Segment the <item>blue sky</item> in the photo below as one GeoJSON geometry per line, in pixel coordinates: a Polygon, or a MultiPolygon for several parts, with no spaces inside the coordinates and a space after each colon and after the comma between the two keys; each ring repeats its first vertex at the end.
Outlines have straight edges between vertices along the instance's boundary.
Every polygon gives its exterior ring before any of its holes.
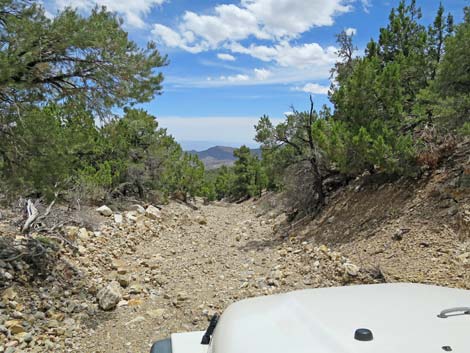
{"type": "MultiPolygon", "coordinates": [[[[355,43],[361,53],[370,38],[377,38],[379,28],[386,25],[390,10],[398,5],[398,0],[381,1],[377,0],[206,0],[46,0],[44,4],[48,12],[53,14],[59,9],[69,6],[75,7],[85,14],[97,4],[104,5],[121,16],[132,39],[144,46],[148,40],[156,41],[161,52],[169,56],[170,65],[162,69],[165,76],[163,95],[142,106],[158,118],[161,126],[167,128],[186,149],[202,149],[219,144],[237,146],[244,144],[255,146],[253,126],[261,115],[267,114],[278,122],[293,105],[298,111],[308,108],[308,94],[313,94],[317,108],[328,103],[326,92],[329,85],[329,71],[336,59],[335,35],[344,29],[354,33],[355,43]]],[[[423,11],[423,23],[431,23],[440,1],[417,0],[423,11]]],[[[459,22],[463,6],[470,5],[467,0],[442,0],[447,12],[452,12],[459,22]]]]}

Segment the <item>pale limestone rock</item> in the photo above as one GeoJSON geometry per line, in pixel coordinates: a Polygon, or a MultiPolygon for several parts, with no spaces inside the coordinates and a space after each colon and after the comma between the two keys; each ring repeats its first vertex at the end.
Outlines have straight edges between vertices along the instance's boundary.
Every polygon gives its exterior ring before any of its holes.
{"type": "Polygon", "coordinates": [[[109,217],[113,214],[113,212],[108,206],[104,205],[100,207],[95,210],[100,213],[100,214],[104,216],[109,217]]]}
{"type": "Polygon", "coordinates": [[[146,216],[151,219],[156,220],[160,219],[161,217],[161,213],[159,209],[151,205],[149,206],[148,206],[145,212],[146,216]]]}
{"type": "Polygon", "coordinates": [[[117,281],[112,281],[109,285],[98,292],[97,296],[99,303],[100,308],[106,311],[114,309],[121,300],[122,296],[120,289],[120,285],[117,281]]]}
{"type": "Polygon", "coordinates": [[[123,216],[120,214],[114,214],[114,219],[115,223],[120,224],[123,222],[123,216]]]}

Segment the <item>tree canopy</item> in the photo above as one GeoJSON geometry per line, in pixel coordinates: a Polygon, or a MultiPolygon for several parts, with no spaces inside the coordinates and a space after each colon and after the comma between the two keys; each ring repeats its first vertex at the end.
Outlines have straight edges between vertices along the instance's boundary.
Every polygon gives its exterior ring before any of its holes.
{"type": "Polygon", "coordinates": [[[162,74],[154,70],[167,64],[166,57],[160,55],[154,43],[149,42],[145,49],[139,48],[122,28],[122,21],[104,8],[96,7],[87,18],[80,15],[74,10],[67,9],[59,13],[53,19],[47,18],[41,5],[25,0],[0,0],[0,48],[0,111],[6,113],[25,104],[38,104],[45,101],[66,102],[79,102],[89,109],[101,114],[108,112],[110,108],[148,101],[161,91],[162,74]]]}
{"type": "Polygon", "coordinates": [[[65,192],[96,201],[111,197],[136,196],[142,199],[164,199],[170,194],[180,192],[186,197],[202,193],[204,167],[197,157],[185,154],[178,143],[163,129],[159,128],[157,119],[143,110],[131,108],[135,104],[149,101],[162,92],[163,75],[157,70],[167,64],[167,57],[161,55],[151,41],[143,49],[129,39],[119,17],[103,8],[95,7],[89,16],[82,16],[75,10],[68,8],[49,19],[40,5],[29,0],[0,0],[0,174],[1,196],[32,195],[51,198],[65,192]]]}
{"type": "Polygon", "coordinates": [[[328,95],[334,108],[332,112],[324,108],[317,113],[312,102],[310,111],[300,113],[295,110],[275,127],[267,116],[262,116],[256,126],[257,140],[262,145],[264,161],[271,177],[276,179],[281,188],[294,181],[299,185],[292,194],[310,194],[312,198],[306,198],[304,203],[313,211],[319,209],[311,205],[321,204],[325,186],[331,176],[338,172],[350,178],[365,173],[382,173],[398,176],[418,176],[424,168],[436,167],[444,152],[452,148],[452,144],[440,147],[447,139],[445,134],[468,133],[470,129],[469,117],[470,109],[470,60],[470,9],[464,8],[465,21],[456,25],[451,14],[446,15],[442,3],[438,8],[434,21],[427,27],[421,23],[422,13],[415,0],[407,1],[401,0],[396,8],[391,10],[388,24],[379,30],[378,39],[370,41],[363,55],[358,54],[352,33],[341,32],[337,37],[338,49],[338,61],[331,71],[333,83],[328,95]],[[305,170],[306,162],[310,170],[308,179],[305,170]],[[284,182],[279,183],[279,175],[284,175],[284,182]],[[431,140],[422,135],[433,136],[431,140]]]}

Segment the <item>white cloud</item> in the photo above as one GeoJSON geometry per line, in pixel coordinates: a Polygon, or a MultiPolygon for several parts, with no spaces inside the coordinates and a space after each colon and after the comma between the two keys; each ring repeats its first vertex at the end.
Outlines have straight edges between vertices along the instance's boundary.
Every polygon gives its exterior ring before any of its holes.
{"type": "Polygon", "coordinates": [[[189,11],[184,14],[182,21],[179,26],[179,31],[191,31],[197,39],[212,48],[216,48],[221,43],[228,40],[241,40],[253,35],[259,38],[268,38],[259,28],[256,17],[247,10],[231,4],[232,5],[219,5],[214,8],[215,15],[200,15],[189,11]]]}
{"type": "Polygon", "coordinates": [[[320,85],[316,83],[308,83],[303,86],[299,87],[294,87],[293,90],[298,91],[300,91],[313,94],[323,94],[323,95],[328,93],[329,87],[320,85]]]}
{"type": "MultiPolygon", "coordinates": [[[[185,50],[194,46],[200,48],[214,49],[220,47],[224,44],[240,41],[251,37],[264,40],[279,41],[290,40],[309,30],[314,27],[329,26],[334,23],[334,17],[351,10],[350,3],[356,0],[309,0],[307,4],[305,0],[241,0],[238,5],[230,4],[218,5],[214,7],[211,14],[198,14],[189,10],[184,14],[175,29],[183,37],[182,33],[191,33],[191,38],[187,38],[183,43],[178,45],[173,42],[173,47],[179,47],[185,50]]],[[[154,33],[158,40],[159,32],[154,33]]]]}
{"type": "Polygon", "coordinates": [[[234,61],[234,54],[244,54],[265,62],[273,64],[277,71],[275,76],[270,72],[243,72],[239,75],[210,78],[211,84],[241,83],[245,84],[276,83],[282,78],[288,82],[304,82],[308,80],[328,78],[331,67],[337,59],[337,47],[323,47],[317,43],[294,44],[293,40],[298,38],[304,33],[315,27],[332,25],[336,16],[351,11],[353,3],[364,3],[365,0],[240,0],[237,4],[217,5],[203,14],[187,11],[176,25],[172,28],[155,23],[152,33],[155,40],[171,48],[178,48],[194,53],[218,49],[223,49],[228,52],[216,55],[220,60],[234,61]],[[293,79],[285,75],[291,69],[289,73],[293,75],[293,79]],[[307,73],[302,79],[299,75],[307,73]],[[259,44],[259,40],[263,40],[263,44],[259,44]]]}
{"type": "Polygon", "coordinates": [[[247,75],[241,74],[236,74],[238,75],[226,76],[220,76],[220,80],[222,81],[235,82],[240,82],[249,81],[250,79],[251,78],[247,75]]]}
{"type": "Polygon", "coordinates": [[[234,61],[237,59],[234,56],[226,53],[218,53],[217,56],[220,60],[229,61],[234,61]]]}
{"type": "Polygon", "coordinates": [[[91,11],[96,5],[101,6],[105,6],[109,10],[117,13],[121,16],[123,16],[127,24],[131,26],[141,28],[145,27],[144,17],[149,14],[152,8],[159,6],[169,0],[131,0],[133,1],[125,0],[55,0],[55,7],[58,9],[63,9],[66,7],[72,7],[87,12],[91,11]]]}
{"type": "Polygon", "coordinates": [[[283,42],[272,47],[264,46],[258,46],[253,44],[248,47],[245,47],[238,43],[231,44],[230,48],[233,52],[246,54],[266,62],[273,61],[282,66],[289,67],[298,67],[303,68],[308,66],[312,67],[325,66],[327,70],[337,59],[337,49],[333,47],[322,48],[318,43],[310,43],[297,46],[293,46],[287,42],[283,42]]]}
{"type": "Polygon", "coordinates": [[[268,35],[276,37],[294,37],[314,27],[332,25],[334,21],[334,16],[350,11],[351,7],[347,3],[349,1],[335,0],[310,0],[307,2],[304,0],[242,0],[240,4],[256,17],[260,26],[268,35]]]}
{"type": "Polygon", "coordinates": [[[351,28],[347,28],[346,27],[345,32],[348,36],[352,36],[357,34],[357,29],[355,28],[349,27],[351,28]]]}
{"type": "Polygon", "coordinates": [[[369,10],[372,5],[371,4],[371,0],[361,0],[362,5],[363,7],[363,11],[367,13],[369,13],[369,10]]]}
{"type": "Polygon", "coordinates": [[[292,67],[270,66],[269,69],[242,70],[240,78],[235,75],[230,76],[194,77],[183,76],[179,77],[173,76],[167,76],[166,80],[168,84],[174,87],[195,87],[202,88],[228,86],[242,86],[265,85],[288,84],[292,84],[300,86],[304,85],[306,81],[317,81],[330,79],[329,66],[313,70],[309,67],[301,68],[292,67]],[[229,81],[228,77],[232,77],[229,81]]]}
{"type": "Polygon", "coordinates": [[[192,46],[188,46],[188,36],[190,39],[191,35],[189,34],[181,34],[166,26],[159,24],[155,24],[151,32],[154,37],[158,39],[158,42],[163,44],[168,47],[178,47],[192,53],[199,53],[206,50],[208,49],[202,45],[192,46]]]}
{"type": "Polygon", "coordinates": [[[265,80],[272,76],[272,72],[266,69],[254,69],[255,78],[258,80],[265,80]]]}
{"type": "Polygon", "coordinates": [[[249,74],[241,74],[226,76],[219,76],[218,80],[210,77],[205,80],[209,81],[213,85],[217,85],[225,83],[243,85],[256,83],[260,81],[264,81],[271,77],[272,73],[270,70],[264,69],[260,69],[256,68],[249,74]]]}

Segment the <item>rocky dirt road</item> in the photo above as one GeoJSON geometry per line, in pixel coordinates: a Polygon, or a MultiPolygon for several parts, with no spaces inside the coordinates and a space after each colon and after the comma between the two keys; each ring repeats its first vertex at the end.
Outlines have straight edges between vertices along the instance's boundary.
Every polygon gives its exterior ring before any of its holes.
{"type": "MultiPolygon", "coordinates": [[[[62,237],[71,245],[62,248],[53,269],[45,276],[37,276],[25,262],[0,263],[0,278],[3,289],[0,293],[0,353],[35,352],[118,353],[147,353],[155,340],[167,337],[174,332],[205,330],[212,314],[222,312],[230,303],[244,298],[308,288],[355,284],[404,281],[431,283],[470,289],[470,241],[462,241],[446,223],[434,225],[422,216],[406,212],[410,219],[395,215],[384,217],[372,237],[369,230],[356,230],[353,225],[363,223],[362,217],[369,217],[367,213],[359,213],[357,222],[340,205],[348,203],[340,198],[327,207],[324,214],[303,230],[292,228],[287,238],[286,231],[278,231],[286,215],[273,213],[272,202],[277,203],[276,198],[269,202],[249,201],[240,204],[214,203],[209,205],[197,204],[197,210],[178,203],[170,203],[159,210],[150,206],[146,211],[140,206],[133,205],[107,210],[107,217],[102,217],[92,208],[89,214],[100,219],[88,228],[64,226],[62,237]],[[322,244],[322,234],[327,236],[345,222],[344,214],[350,221],[344,232],[352,235],[351,241],[334,245],[334,250],[322,244]],[[271,207],[262,206],[271,203],[271,207]]],[[[3,236],[17,241],[38,234],[24,235],[3,231],[3,236]]],[[[411,198],[403,207],[411,210],[420,199],[411,198]]],[[[355,196],[357,187],[352,184],[350,194],[355,196]]],[[[354,206],[362,203],[348,201],[354,206]]]]}
{"type": "Polygon", "coordinates": [[[73,352],[88,352],[125,353],[148,352],[153,341],[167,337],[172,332],[206,329],[210,316],[217,312],[221,312],[231,303],[242,298],[315,286],[332,285],[352,281],[359,277],[356,266],[348,263],[339,253],[330,252],[326,247],[316,248],[306,243],[300,244],[293,239],[282,242],[273,242],[272,232],[274,219],[267,216],[260,216],[260,211],[255,204],[250,202],[240,205],[222,203],[202,207],[197,211],[190,210],[187,206],[173,204],[164,209],[161,216],[161,229],[155,236],[139,244],[132,253],[113,260],[112,269],[107,276],[108,280],[116,279],[123,285],[124,299],[113,312],[100,314],[89,321],[80,336],[73,339],[73,352]]]}

